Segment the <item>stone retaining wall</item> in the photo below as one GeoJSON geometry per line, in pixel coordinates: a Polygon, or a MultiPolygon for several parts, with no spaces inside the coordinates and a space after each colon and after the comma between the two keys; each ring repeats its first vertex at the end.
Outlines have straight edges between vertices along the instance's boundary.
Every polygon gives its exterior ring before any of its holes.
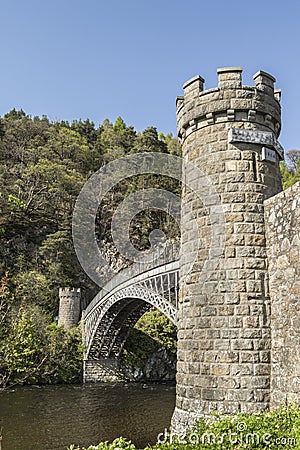
{"type": "Polygon", "coordinates": [[[265,202],[265,216],[268,262],[269,286],[271,301],[271,341],[272,345],[271,356],[271,408],[278,407],[283,404],[289,403],[293,398],[300,400],[300,181],[290,188],[271,198],[265,202]]]}

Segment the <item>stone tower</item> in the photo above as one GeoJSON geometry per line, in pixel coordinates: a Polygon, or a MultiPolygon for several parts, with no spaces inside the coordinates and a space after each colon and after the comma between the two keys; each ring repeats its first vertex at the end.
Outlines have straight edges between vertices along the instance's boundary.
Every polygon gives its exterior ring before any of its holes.
{"type": "MultiPolygon", "coordinates": [[[[173,431],[178,432],[192,424],[198,416],[208,415],[214,411],[225,413],[261,411],[269,408],[270,390],[270,305],[268,290],[263,201],[282,190],[279,163],[284,151],[277,140],[281,125],[280,91],[274,91],[274,77],[262,71],[254,75],[255,86],[242,86],[242,67],[218,68],[218,87],[204,91],[204,78],[196,76],[184,84],[184,96],[177,98],[178,135],[182,144],[184,160],[191,162],[203,172],[216,193],[224,215],[224,228],[219,231],[224,243],[216,268],[210,271],[203,263],[208,258],[210,238],[214,225],[206,206],[215,202],[214,198],[208,198],[210,189],[202,189],[199,195],[204,200],[199,202],[187,189],[183,188],[183,201],[190,205],[198,224],[198,252],[189,275],[180,282],[180,296],[178,326],[178,353],[176,406],[172,421],[173,431]],[[208,273],[203,283],[198,280],[205,269],[208,273]]],[[[189,219],[182,216],[182,242],[180,264],[181,270],[187,263],[187,256],[195,245],[195,237],[183,223],[189,219]]],[[[184,178],[190,180],[189,166],[184,166],[184,178]]]]}
{"type": "Polygon", "coordinates": [[[80,318],[81,306],[81,293],[80,288],[76,289],[76,288],[71,289],[67,288],[59,288],[59,306],[58,325],[62,326],[65,330],[69,330],[72,327],[78,324],[80,318]]]}

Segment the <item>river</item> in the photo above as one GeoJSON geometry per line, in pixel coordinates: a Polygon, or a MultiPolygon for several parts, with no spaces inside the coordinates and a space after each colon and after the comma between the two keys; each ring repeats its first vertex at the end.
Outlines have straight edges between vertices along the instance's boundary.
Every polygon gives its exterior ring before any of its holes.
{"type": "Polygon", "coordinates": [[[117,437],[122,436],[132,440],[138,448],[155,443],[159,433],[169,426],[175,403],[175,387],[166,385],[156,385],[112,383],[99,383],[82,385],[35,386],[19,387],[0,392],[0,428],[2,435],[2,450],[65,450],[71,443],[82,446],[95,445],[104,440],[112,440],[117,437]]]}

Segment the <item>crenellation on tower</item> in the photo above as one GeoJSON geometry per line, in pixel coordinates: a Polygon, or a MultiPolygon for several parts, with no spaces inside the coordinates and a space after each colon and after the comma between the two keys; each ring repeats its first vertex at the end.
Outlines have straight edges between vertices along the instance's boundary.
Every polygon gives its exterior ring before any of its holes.
{"type": "Polygon", "coordinates": [[[221,68],[217,69],[218,79],[218,88],[221,89],[236,89],[242,87],[242,73],[243,69],[240,67],[227,67],[225,68],[221,68]]]}
{"type": "Polygon", "coordinates": [[[275,89],[274,92],[274,96],[276,100],[280,103],[281,97],[281,91],[282,93],[281,89],[275,89]]]}
{"type": "Polygon", "coordinates": [[[184,106],[184,96],[177,96],[176,99],[176,104],[177,112],[179,112],[179,109],[184,106]]]}
{"type": "Polygon", "coordinates": [[[204,85],[205,80],[199,75],[197,75],[186,82],[183,86],[184,96],[186,99],[191,98],[191,99],[196,97],[203,91],[204,85]]]}
{"type": "Polygon", "coordinates": [[[199,75],[193,78],[184,84],[184,96],[178,97],[177,104],[178,137],[180,141],[196,129],[200,129],[209,126],[213,123],[222,123],[226,121],[235,121],[244,122],[244,128],[249,121],[256,123],[260,126],[264,125],[267,131],[272,131],[277,136],[279,135],[281,126],[281,114],[280,99],[281,91],[277,89],[274,91],[275,77],[262,71],[257,72],[254,76],[255,86],[242,86],[242,67],[218,68],[218,87],[207,90],[204,90],[204,79],[199,75]],[[193,128],[191,129],[191,120],[193,128]]]}
{"type": "Polygon", "coordinates": [[[273,76],[263,71],[258,71],[253,75],[253,79],[255,83],[257,89],[265,92],[271,95],[274,93],[274,84],[276,80],[273,76]]]}
{"type": "Polygon", "coordinates": [[[81,294],[81,289],[79,288],[59,288],[59,297],[64,297],[68,298],[72,297],[76,297],[81,294]]]}

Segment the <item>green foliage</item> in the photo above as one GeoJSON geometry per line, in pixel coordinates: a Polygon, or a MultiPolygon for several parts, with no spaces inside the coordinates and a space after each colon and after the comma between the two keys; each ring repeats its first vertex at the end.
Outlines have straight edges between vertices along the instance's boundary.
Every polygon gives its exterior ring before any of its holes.
{"type": "Polygon", "coordinates": [[[158,347],[158,343],[150,336],[139,329],[133,328],[130,332],[128,337],[125,343],[122,354],[122,360],[125,366],[132,367],[142,368],[147,359],[149,358],[158,347]]]}
{"type": "MultiPolygon", "coordinates": [[[[233,416],[220,417],[216,416],[200,419],[192,430],[183,435],[178,436],[170,435],[164,435],[160,437],[160,442],[151,447],[147,447],[143,450],[185,450],[189,449],[200,450],[208,449],[215,450],[267,449],[300,449],[300,409],[297,405],[292,405],[288,408],[281,408],[275,411],[253,414],[240,414],[233,416]]],[[[121,438],[114,441],[110,444],[107,442],[101,443],[97,446],[92,446],[82,450],[103,449],[107,450],[121,448],[135,449],[132,443],[121,438]]],[[[71,446],[68,450],[80,450],[78,447],[71,446]]]]}
{"type": "Polygon", "coordinates": [[[128,366],[141,368],[149,357],[159,348],[164,346],[170,354],[176,355],[177,343],[177,327],[163,314],[159,310],[154,310],[145,313],[136,324],[134,328],[130,330],[129,335],[125,343],[122,354],[122,360],[125,365],[128,366]]]}
{"type": "Polygon", "coordinates": [[[164,346],[171,353],[176,354],[177,346],[177,327],[162,313],[158,310],[154,310],[145,313],[137,323],[136,326],[137,329],[152,337],[160,346],[164,346]]]}
{"type": "Polygon", "coordinates": [[[294,163],[294,164],[289,166],[285,161],[281,162],[280,167],[283,189],[286,189],[290,187],[298,181],[300,181],[300,158],[298,158],[294,163]]]}
{"type": "Polygon", "coordinates": [[[168,153],[169,153],[176,156],[181,156],[181,148],[177,140],[178,139],[173,138],[173,137],[172,133],[168,133],[167,135],[163,135],[165,134],[161,132],[158,134],[158,138],[164,142],[167,146],[168,153]]]}
{"type": "Polygon", "coordinates": [[[53,304],[53,298],[56,294],[51,287],[49,280],[46,275],[36,270],[29,270],[27,271],[21,272],[16,275],[15,279],[19,286],[17,298],[21,298],[28,304],[35,304],[45,308],[45,310],[51,312],[55,308],[55,304],[53,304]]]}
{"type": "Polygon", "coordinates": [[[51,322],[48,315],[37,305],[27,304],[24,298],[19,302],[11,292],[7,275],[2,278],[0,294],[0,331],[1,335],[0,348],[0,387],[4,388],[9,384],[39,383],[78,382],[81,378],[82,355],[81,330],[77,327],[66,332],[56,324],[51,322]]]}
{"type": "Polygon", "coordinates": [[[23,202],[23,201],[16,197],[10,194],[8,196],[8,202],[12,204],[15,207],[19,209],[26,209],[27,207],[26,203],[23,202]]]}
{"type": "Polygon", "coordinates": [[[70,450],[111,450],[118,449],[131,450],[135,450],[136,448],[132,442],[125,439],[121,437],[116,439],[111,443],[108,442],[108,441],[100,443],[96,446],[90,446],[87,448],[83,448],[81,449],[72,445],[67,449],[70,450]]]}
{"type": "Polygon", "coordinates": [[[0,334],[2,342],[8,334],[8,326],[7,326],[10,313],[14,304],[15,298],[13,294],[11,293],[10,280],[6,272],[1,279],[0,286],[0,334]]]}
{"type": "Polygon", "coordinates": [[[47,342],[48,357],[43,367],[43,371],[42,375],[43,383],[51,384],[60,382],[71,383],[81,382],[82,357],[84,349],[82,343],[82,333],[80,327],[74,327],[66,332],[62,328],[57,326],[55,323],[51,323],[46,327],[45,334],[47,342]]]}
{"type": "Polygon", "coordinates": [[[114,125],[113,127],[114,131],[119,132],[121,132],[125,130],[126,129],[126,125],[123,119],[119,116],[116,120],[114,125]]]}
{"type": "MultiPolygon", "coordinates": [[[[216,438],[216,442],[212,448],[221,449],[252,448],[256,448],[260,449],[271,448],[275,449],[280,448],[288,448],[295,447],[295,442],[300,436],[300,410],[297,405],[293,405],[288,409],[282,408],[272,412],[267,412],[255,414],[239,414],[233,417],[220,417],[216,416],[216,420],[206,419],[199,420],[193,431],[193,435],[197,434],[201,436],[212,433],[216,438]],[[294,439],[291,441],[294,445],[286,445],[287,438],[294,439]],[[279,445],[281,441],[284,445],[279,445]],[[239,447],[239,440],[241,441],[239,447]]],[[[208,442],[206,441],[207,446],[199,445],[198,448],[209,448],[208,442]]]]}

